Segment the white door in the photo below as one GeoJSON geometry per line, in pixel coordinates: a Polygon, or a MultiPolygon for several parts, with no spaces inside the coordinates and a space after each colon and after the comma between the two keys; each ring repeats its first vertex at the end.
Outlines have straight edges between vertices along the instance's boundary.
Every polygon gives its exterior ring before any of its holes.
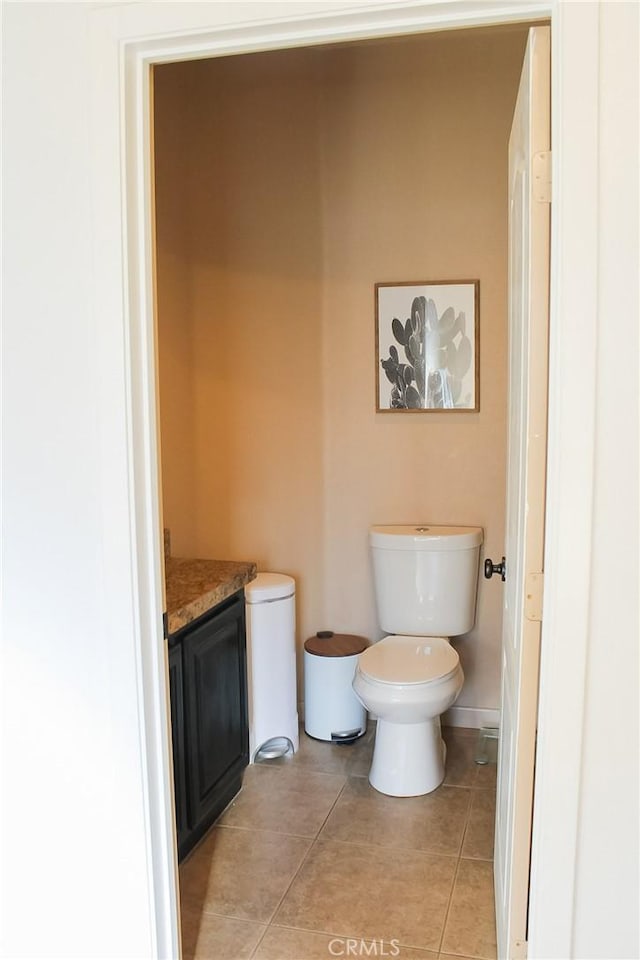
{"type": "Polygon", "coordinates": [[[503,610],[501,724],[498,764],[495,870],[496,915],[499,958],[526,957],[528,895],[540,646],[546,452],[550,191],[550,32],[548,27],[530,29],[509,145],[509,401],[506,532],[506,575],[503,610]]]}

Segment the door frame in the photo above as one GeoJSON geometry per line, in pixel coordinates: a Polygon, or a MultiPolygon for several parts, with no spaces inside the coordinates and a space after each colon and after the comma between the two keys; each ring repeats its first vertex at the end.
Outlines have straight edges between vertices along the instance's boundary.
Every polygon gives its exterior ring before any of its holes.
{"type": "Polygon", "coordinates": [[[157,518],[160,514],[153,261],[150,66],[155,63],[413,33],[552,18],[552,115],[553,177],[548,446],[544,616],[543,620],[538,742],[532,850],[529,956],[571,956],[590,578],[598,257],[598,90],[599,4],[478,0],[343,0],[301,0],[292,4],[273,0],[259,8],[254,4],[143,3],[96,5],[87,12],[91,60],[91,178],[93,201],[94,281],[100,331],[100,422],[104,435],[105,469],[120,497],[121,517],[106,529],[105,565],[114,582],[121,582],[124,543],[132,601],[129,621],[122,624],[136,650],[140,754],[143,761],[150,914],[157,956],[178,956],[179,934],[166,655],[161,618],[163,602],[162,548],[157,518]]]}

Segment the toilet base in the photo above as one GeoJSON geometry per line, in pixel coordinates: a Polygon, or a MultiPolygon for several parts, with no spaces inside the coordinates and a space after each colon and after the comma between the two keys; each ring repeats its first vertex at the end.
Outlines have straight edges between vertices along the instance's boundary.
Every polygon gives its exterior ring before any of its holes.
{"type": "Polygon", "coordinates": [[[372,763],[369,775],[369,782],[378,791],[389,796],[417,796],[430,793],[444,781],[446,748],[441,736],[440,716],[414,724],[389,722],[378,718],[372,763]]]}

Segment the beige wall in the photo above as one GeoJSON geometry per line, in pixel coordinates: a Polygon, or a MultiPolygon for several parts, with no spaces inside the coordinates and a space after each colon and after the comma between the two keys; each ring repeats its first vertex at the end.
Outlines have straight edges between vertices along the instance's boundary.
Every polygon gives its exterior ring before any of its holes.
{"type": "Polygon", "coordinates": [[[301,639],[323,626],[322,268],[321,186],[315,78],[304,50],[275,57],[263,56],[204,62],[195,66],[191,143],[195,145],[192,190],[192,298],[196,448],[195,498],[198,521],[193,550],[199,555],[255,559],[261,569],[289,573],[297,580],[299,630],[301,639]]]}
{"type": "Polygon", "coordinates": [[[193,356],[194,348],[190,280],[191,249],[189,229],[189,209],[190,187],[189,154],[183,148],[189,137],[187,128],[188,114],[184,106],[189,100],[190,78],[184,71],[156,70],[154,92],[162,109],[157,110],[154,127],[155,151],[159,161],[156,165],[157,268],[156,273],[160,405],[163,514],[172,531],[173,548],[176,554],[187,554],[192,549],[196,524],[195,501],[195,430],[193,400],[193,356]]]}
{"type": "MultiPolygon", "coordinates": [[[[370,523],[419,521],[480,524],[486,530],[486,553],[499,558],[503,548],[506,405],[506,179],[508,135],[524,45],[524,29],[477,31],[162,67],[181,84],[182,105],[157,91],[158,115],[171,130],[176,107],[185,125],[181,164],[190,171],[182,210],[188,278],[180,280],[160,329],[163,470],[171,487],[165,495],[165,520],[171,528],[176,552],[257,559],[260,568],[290,572],[298,581],[299,640],[324,627],[377,636],[366,533],[370,523]],[[377,280],[480,279],[481,411],[477,414],[384,415],[374,413],[373,286],[377,280]],[[181,504],[173,458],[186,444],[178,415],[166,413],[166,394],[181,411],[190,405],[193,454],[181,504]],[[191,351],[190,377],[172,381],[170,353],[187,322],[191,344],[177,347],[178,358],[191,351]]],[[[476,630],[457,642],[467,677],[459,705],[496,707],[499,699],[500,585],[481,581],[476,630]]],[[[174,155],[158,151],[162,182],[174,183],[182,176],[174,155]]],[[[159,273],[161,278],[172,222],[159,209],[159,273]]]]}

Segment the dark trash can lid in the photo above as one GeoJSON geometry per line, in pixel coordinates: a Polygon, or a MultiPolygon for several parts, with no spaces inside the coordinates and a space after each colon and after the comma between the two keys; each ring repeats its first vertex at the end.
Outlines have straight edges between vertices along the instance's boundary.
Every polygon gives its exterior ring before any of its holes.
{"type": "Polygon", "coordinates": [[[368,641],[365,637],[346,634],[337,634],[330,631],[319,631],[316,635],[306,640],[304,646],[305,651],[311,655],[325,657],[346,657],[361,654],[368,646],[368,641]]]}

